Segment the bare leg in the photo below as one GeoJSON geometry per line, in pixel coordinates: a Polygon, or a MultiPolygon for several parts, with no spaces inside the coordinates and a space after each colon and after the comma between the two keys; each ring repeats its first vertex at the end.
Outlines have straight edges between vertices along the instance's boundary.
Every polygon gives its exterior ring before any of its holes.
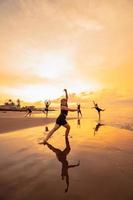
{"type": "Polygon", "coordinates": [[[99,122],[101,120],[101,116],[100,112],[98,112],[99,118],[99,122]]]}
{"type": "Polygon", "coordinates": [[[70,125],[68,123],[63,126],[66,128],[65,136],[68,136],[70,131],[70,125]]]}
{"type": "Polygon", "coordinates": [[[80,114],[82,118],[82,113],[80,109],[80,114]]]}
{"type": "Polygon", "coordinates": [[[44,109],[42,112],[45,114],[45,113],[44,109]]]}
{"type": "Polygon", "coordinates": [[[29,113],[26,113],[25,117],[28,117],[29,113]]]}
{"type": "Polygon", "coordinates": [[[71,149],[69,142],[68,136],[66,134],[65,139],[66,147],[63,151],[63,154],[67,156],[69,153],[71,149]]]}
{"type": "Polygon", "coordinates": [[[55,131],[59,129],[60,125],[56,124],[55,124],[54,128],[50,131],[46,137],[43,142],[42,142],[38,144],[43,144],[47,142],[50,137],[52,136],[55,131]]]}

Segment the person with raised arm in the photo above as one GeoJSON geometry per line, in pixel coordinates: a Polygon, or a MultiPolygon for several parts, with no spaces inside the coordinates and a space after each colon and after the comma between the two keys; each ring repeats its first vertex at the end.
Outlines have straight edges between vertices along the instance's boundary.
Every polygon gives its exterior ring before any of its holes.
{"type": "Polygon", "coordinates": [[[76,112],[79,110],[75,109],[72,109],[68,107],[68,94],[67,89],[64,89],[65,94],[65,98],[61,99],[60,110],[61,110],[60,114],[56,120],[56,122],[53,128],[48,134],[44,140],[45,141],[38,143],[41,144],[45,144],[53,134],[56,131],[62,126],[66,128],[66,130],[65,135],[68,136],[70,131],[70,126],[66,119],[67,116],[69,111],[73,112],[76,111],[76,112]]]}
{"type": "Polygon", "coordinates": [[[45,108],[43,112],[46,114],[46,119],[48,117],[49,107],[51,103],[50,101],[46,100],[45,103],[45,108]]]}
{"type": "Polygon", "coordinates": [[[99,104],[95,103],[95,101],[93,101],[94,107],[91,107],[97,110],[99,118],[99,122],[101,119],[101,111],[105,111],[105,109],[101,109],[98,105],[99,104]]]}

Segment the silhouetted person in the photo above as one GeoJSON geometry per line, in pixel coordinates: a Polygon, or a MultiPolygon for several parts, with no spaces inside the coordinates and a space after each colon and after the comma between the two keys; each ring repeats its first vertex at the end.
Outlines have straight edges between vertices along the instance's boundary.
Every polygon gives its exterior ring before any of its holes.
{"type": "Polygon", "coordinates": [[[20,108],[21,107],[20,103],[20,99],[17,99],[17,108],[20,108]]]}
{"type": "Polygon", "coordinates": [[[56,118],[56,123],[54,127],[48,134],[44,140],[45,141],[38,143],[41,144],[45,144],[48,140],[53,134],[56,131],[62,126],[66,128],[66,130],[65,135],[67,136],[69,134],[70,130],[70,126],[68,122],[66,120],[67,114],[68,116],[68,111],[77,111],[77,109],[74,109],[68,108],[68,94],[66,89],[64,89],[65,93],[65,98],[61,99],[61,103],[60,108],[61,108],[61,112],[57,119],[56,118]]]}
{"type": "Polygon", "coordinates": [[[65,178],[66,182],[66,185],[65,192],[67,192],[69,187],[69,176],[68,169],[76,167],[80,165],[80,162],[76,163],[78,164],[73,165],[69,165],[68,160],[67,162],[67,157],[71,150],[68,137],[67,134],[65,137],[66,147],[62,152],[60,149],[56,148],[50,144],[46,142],[46,144],[50,150],[51,150],[55,153],[57,158],[60,163],[61,161],[62,166],[61,175],[63,181],[65,178]]]}
{"type": "Polygon", "coordinates": [[[96,134],[96,132],[98,132],[100,127],[105,125],[98,122],[95,127],[94,130],[94,137],[96,134]]]}
{"type": "Polygon", "coordinates": [[[48,117],[49,107],[51,103],[50,101],[45,101],[45,108],[43,112],[46,114],[46,119],[48,117]]]}
{"type": "Polygon", "coordinates": [[[105,109],[101,109],[98,105],[99,104],[95,103],[95,101],[93,101],[94,105],[95,106],[91,108],[95,108],[97,110],[99,118],[99,122],[101,119],[101,111],[105,111],[105,109]]]}
{"type": "Polygon", "coordinates": [[[79,114],[82,118],[81,106],[79,103],[77,106],[77,108],[78,112],[77,110],[78,117],[79,119],[79,114]]]}
{"type": "Polygon", "coordinates": [[[29,117],[27,116],[31,117],[32,111],[33,110],[29,107],[28,106],[25,117],[29,117]]]}

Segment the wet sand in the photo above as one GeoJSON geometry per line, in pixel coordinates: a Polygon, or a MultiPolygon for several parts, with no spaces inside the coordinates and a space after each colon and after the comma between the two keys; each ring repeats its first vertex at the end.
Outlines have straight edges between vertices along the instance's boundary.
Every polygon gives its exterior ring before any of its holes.
{"type": "Polygon", "coordinates": [[[42,118],[36,117],[38,118],[34,118],[30,117],[32,118],[17,118],[19,119],[13,118],[1,118],[0,121],[0,134],[7,133],[13,131],[29,128],[33,127],[42,126],[43,126],[50,123],[55,121],[55,118],[42,118]]]}
{"type": "MultiPolygon", "coordinates": [[[[53,200],[113,200],[133,200],[133,144],[133,135],[131,131],[105,126],[98,126],[94,120],[82,119],[79,126],[76,120],[70,120],[71,130],[69,138],[70,150],[66,158],[68,165],[76,165],[80,160],[80,165],[68,169],[66,163],[65,165],[58,160],[56,154],[46,145],[38,145],[39,139],[43,138],[46,134],[44,131],[45,127],[41,126],[16,130],[8,133],[0,135],[0,200],[53,200]],[[67,185],[65,179],[63,181],[61,176],[62,172],[62,163],[69,180],[69,185],[67,193],[65,190],[67,185]]],[[[52,146],[62,150],[66,147],[64,133],[64,129],[62,126],[49,141],[52,146]]],[[[54,123],[51,123],[47,125],[51,129],[54,123]]]]}

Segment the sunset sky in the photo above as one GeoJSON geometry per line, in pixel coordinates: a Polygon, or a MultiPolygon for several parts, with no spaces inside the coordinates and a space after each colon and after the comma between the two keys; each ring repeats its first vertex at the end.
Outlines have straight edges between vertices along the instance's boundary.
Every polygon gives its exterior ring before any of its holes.
{"type": "Polygon", "coordinates": [[[70,92],[95,91],[104,89],[108,90],[112,90],[116,92],[132,98],[133,86],[133,1],[131,0],[73,0],[0,0],[0,94],[1,98],[18,97],[26,101],[36,101],[45,98],[56,98],[62,94],[63,88],[68,88],[70,92]]]}

